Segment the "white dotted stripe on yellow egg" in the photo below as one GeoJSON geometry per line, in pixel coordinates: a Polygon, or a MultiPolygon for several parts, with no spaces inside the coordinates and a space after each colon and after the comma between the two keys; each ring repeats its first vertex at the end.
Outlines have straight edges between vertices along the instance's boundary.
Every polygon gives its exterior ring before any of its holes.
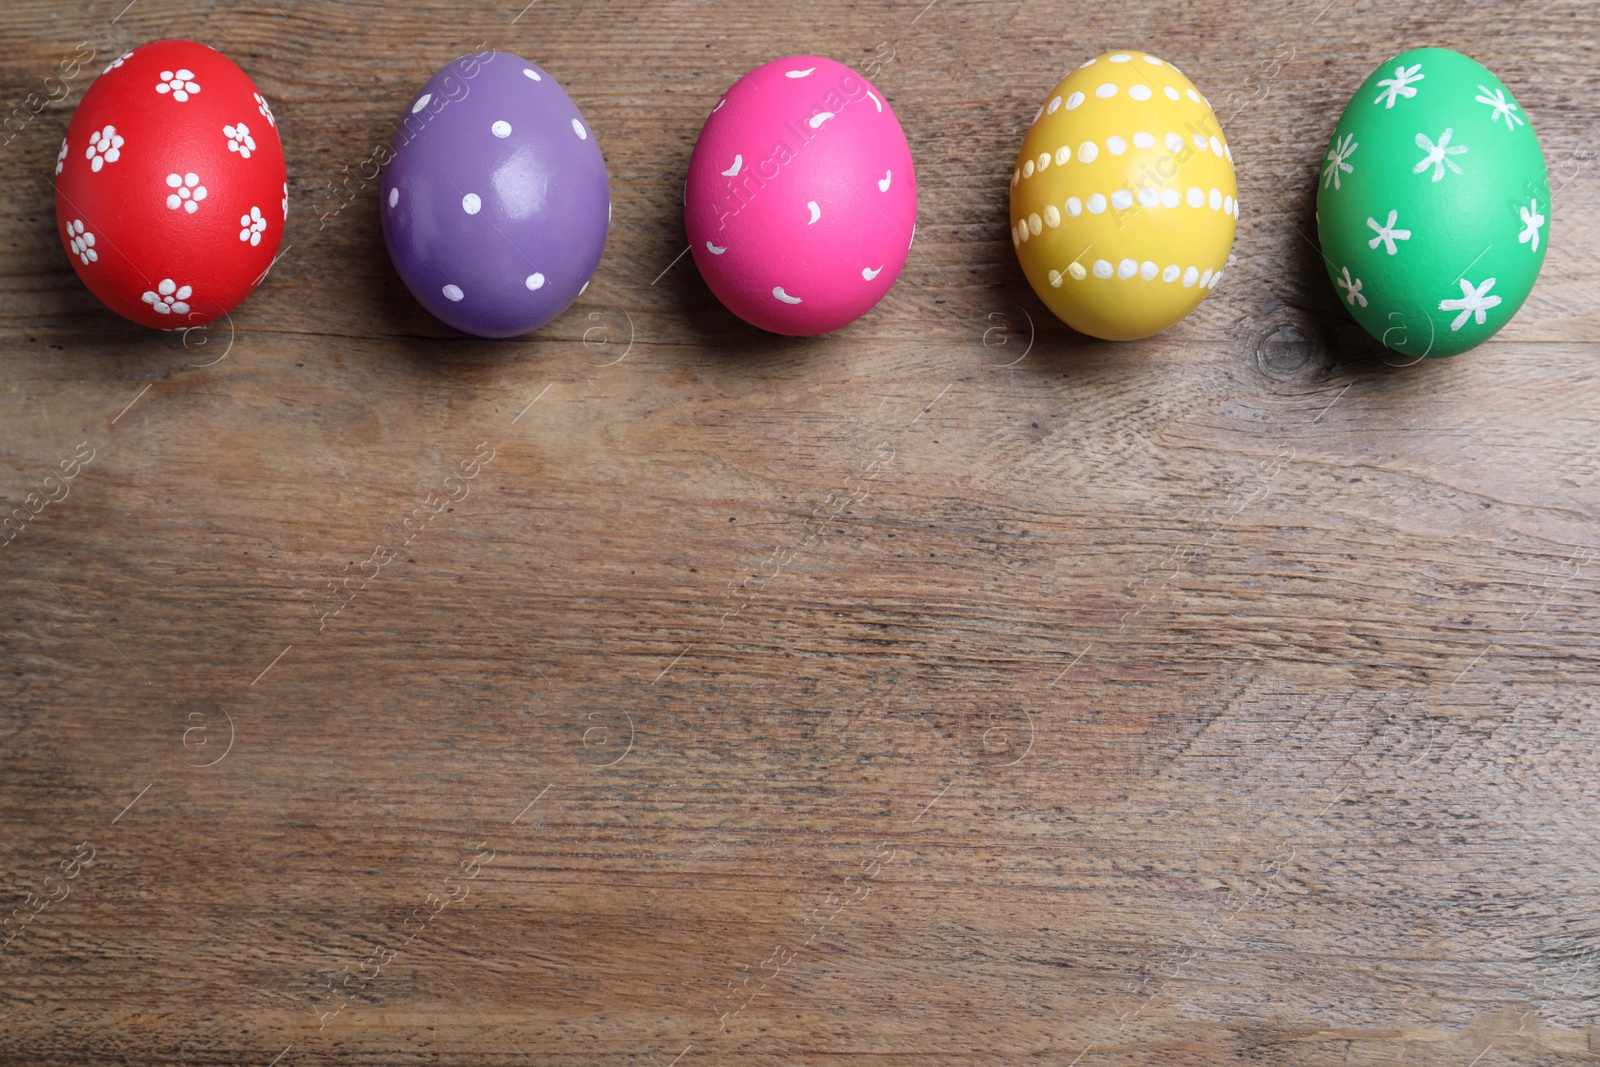
{"type": "MultiPolygon", "coordinates": [[[[1101,149],[1098,143],[1084,140],[1076,149],[1069,145],[1062,145],[1053,153],[1043,152],[1037,158],[1025,161],[1019,169],[1015,169],[1011,185],[1015,187],[1020,180],[1028,179],[1048,169],[1052,162],[1058,167],[1074,160],[1084,163],[1091,163],[1098,159],[1101,149]]],[[[1125,155],[1131,141],[1133,147],[1143,149],[1154,147],[1156,141],[1154,135],[1146,131],[1136,131],[1129,139],[1119,135],[1110,135],[1105,140],[1105,151],[1114,156],[1125,155]]],[[[1192,143],[1199,153],[1209,152],[1223,157],[1232,165],[1231,148],[1214,136],[1208,137],[1195,132],[1192,136],[1192,143]]],[[[1170,152],[1177,153],[1185,151],[1189,143],[1181,135],[1170,131],[1163,137],[1163,143],[1170,152]]]]}
{"type": "MultiPolygon", "coordinates": [[[[1081,91],[1075,91],[1066,97],[1054,96],[1035,118],[1055,114],[1058,110],[1075,111],[1090,99],[1081,91]]],[[[1163,96],[1169,101],[1178,102],[1186,94],[1193,103],[1204,103],[1206,99],[1191,88],[1181,92],[1176,86],[1161,86],[1163,96]]],[[[1138,102],[1146,102],[1154,99],[1154,90],[1148,83],[1138,82],[1126,89],[1128,97],[1138,102]]],[[[1105,82],[1095,88],[1094,95],[1096,99],[1114,99],[1123,89],[1114,82],[1105,82]]]]}
{"type": "MultiPolygon", "coordinates": [[[[1112,81],[1097,86],[1096,95],[1105,98],[1114,97],[1121,87],[1112,81]]],[[[1176,67],[1165,63],[1156,57],[1143,54],[1142,61],[1153,66],[1163,67],[1182,77],[1182,72],[1176,67]]],[[[1209,107],[1209,101],[1191,86],[1182,89],[1182,93],[1195,103],[1203,103],[1209,107]]],[[[1113,63],[1128,63],[1132,61],[1132,55],[1119,53],[1106,58],[1113,63]]],[[[1179,99],[1178,87],[1168,86],[1165,93],[1169,99],[1179,99]]],[[[1080,65],[1077,69],[1086,69],[1092,66],[1099,60],[1097,56],[1080,65]]],[[[1150,86],[1143,80],[1143,73],[1135,74],[1140,80],[1135,84],[1148,90],[1150,86]]],[[[1149,99],[1149,95],[1140,95],[1133,98],[1141,100],[1149,99]]],[[[1071,105],[1069,97],[1069,110],[1078,105],[1071,105]]],[[[1075,92],[1072,96],[1081,96],[1075,92]]]]}
{"type": "Polygon", "coordinates": [[[1057,270],[1048,271],[1048,280],[1053,287],[1059,288],[1067,276],[1080,282],[1091,275],[1100,280],[1120,279],[1127,280],[1137,278],[1147,281],[1161,280],[1169,285],[1181,281],[1183,288],[1215,289],[1223,274],[1222,268],[1199,268],[1192,266],[1181,268],[1176,264],[1169,264],[1164,270],[1153,261],[1146,260],[1141,263],[1130,258],[1125,258],[1115,265],[1104,259],[1096,259],[1088,270],[1078,260],[1069,264],[1065,274],[1057,270]]]}
{"type": "Polygon", "coordinates": [[[1068,197],[1060,210],[1054,204],[1046,205],[1042,214],[1034,213],[1012,225],[1014,243],[1025,243],[1030,236],[1039,234],[1044,226],[1056,228],[1064,217],[1079,217],[1086,209],[1091,216],[1101,214],[1109,208],[1122,211],[1130,210],[1136,198],[1142,207],[1154,208],[1159,205],[1173,210],[1186,203],[1190,208],[1220,211],[1238,221],[1240,217],[1238,201],[1213,186],[1208,193],[1197,186],[1190,186],[1181,197],[1176,189],[1155,190],[1146,188],[1134,193],[1126,189],[1114,190],[1109,197],[1101,193],[1093,193],[1085,200],[1075,196],[1068,197]]]}

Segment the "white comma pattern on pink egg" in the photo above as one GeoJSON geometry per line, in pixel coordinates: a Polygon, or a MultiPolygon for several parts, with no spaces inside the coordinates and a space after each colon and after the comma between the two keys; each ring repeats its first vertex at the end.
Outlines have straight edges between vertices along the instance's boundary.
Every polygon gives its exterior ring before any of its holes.
{"type": "Polygon", "coordinates": [[[801,298],[789,295],[781,285],[774,288],[772,292],[774,297],[783,302],[790,304],[799,304],[802,302],[801,298]]]}

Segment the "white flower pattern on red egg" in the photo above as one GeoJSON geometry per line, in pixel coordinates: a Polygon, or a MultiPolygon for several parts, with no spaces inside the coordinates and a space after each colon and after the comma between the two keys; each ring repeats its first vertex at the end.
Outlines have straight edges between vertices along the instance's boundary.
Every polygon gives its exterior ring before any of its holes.
{"type": "Polygon", "coordinates": [[[275,127],[275,118],[268,103],[262,94],[258,91],[253,93],[259,113],[269,122],[269,126],[275,127]]]}
{"type": "Polygon", "coordinates": [[[122,66],[134,53],[131,49],[130,51],[124,53],[112,62],[104,69],[103,73],[108,73],[114,69],[122,66]]]}
{"type": "Polygon", "coordinates": [[[194,72],[185,68],[181,68],[176,71],[166,70],[160,72],[161,81],[155,87],[157,92],[164,95],[170,94],[174,100],[181,103],[189,100],[191,94],[198,94],[201,90],[200,85],[193,80],[195,76],[194,72]]]}
{"type": "Polygon", "coordinates": [[[55,175],[59,176],[63,171],[68,154],[68,141],[64,136],[58,155],[55,166],[55,175]]]}
{"type": "Polygon", "coordinates": [[[222,131],[228,140],[228,151],[237,152],[242,159],[248,159],[256,147],[256,143],[246,123],[241,122],[236,124],[224,126],[222,131]]]}
{"type": "Polygon", "coordinates": [[[199,202],[207,197],[207,188],[199,183],[198,175],[192,172],[181,175],[172,172],[165,179],[167,186],[174,191],[167,196],[166,203],[169,209],[175,210],[181,207],[189,214],[193,214],[198,210],[199,202]]]}
{"type": "Polygon", "coordinates": [[[266,227],[266,222],[258,206],[252,206],[249,213],[241,216],[240,220],[241,230],[239,236],[240,242],[247,242],[253,247],[260,244],[262,234],[266,227]]]}
{"type": "Polygon", "coordinates": [[[181,315],[189,313],[190,307],[187,302],[192,295],[192,287],[187,285],[179,287],[172,278],[164,278],[158,285],[155,291],[145,291],[142,297],[143,302],[150,304],[155,312],[164,315],[176,313],[181,315]]]}
{"type": "Polygon", "coordinates": [[[101,131],[92,134],[84,157],[90,160],[91,170],[96,173],[100,172],[104,164],[117,162],[120,158],[120,149],[125,143],[124,137],[116,133],[115,125],[107,125],[101,131]]]}
{"type": "Polygon", "coordinates": [[[84,223],[80,218],[69,222],[65,228],[72,254],[77,255],[83,264],[87,265],[98,260],[98,255],[95,249],[95,234],[87,231],[84,223]]]}

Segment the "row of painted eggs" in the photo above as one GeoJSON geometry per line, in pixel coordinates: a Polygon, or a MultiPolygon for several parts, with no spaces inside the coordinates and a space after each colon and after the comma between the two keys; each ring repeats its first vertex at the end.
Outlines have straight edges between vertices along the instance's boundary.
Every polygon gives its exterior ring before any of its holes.
{"type": "MultiPolygon", "coordinates": [[[[1544,158],[1531,126],[1507,88],[1473,59],[1446,49],[1419,49],[1396,56],[1372,74],[1347,105],[1321,162],[1317,214],[1322,253],[1342,303],[1384,345],[1419,356],[1452,355],[1484,341],[1509,321],[1533,287],[1547,247],[1549,190],[1544,158]]],[[[195,326],[228,312],[260,283],[278,250],[289,208],[285,161],[271,107],[246,74],[224,56],[196,42],[169,39],[141,46],[115,60],[78,105],[56,163],[56,204],[63,242],[80,277],[107,306],[136,322],[164,328],[195,326]]],[[[1224,276],[1241,210],[1232,151],[1206,98],[1177,68],[1153,55],[1127,50],[1090,59],[1055,86],[1029,127],[1010,175],[1010,234],[1025,276],[1044,303],[1073,329],[1105,339],[1132,339],[1160,332],[1190,313],[1224,276]]],[[[886,98],[862,75],[826,57],[798,56],[772,61],[739,78],[711,111],[694,149],[684,190],[686,230],[695,261],[714,294],[736,315],[770,332],[808,336],[842,327],[871,310],[898,278],[916,233],[916,178],[906,138],[886,98]]],[[[422,305],[452,327],[487,338],[523,335],[552,321],[585,290],[600,260],[612,214],[606,170],[594,133],[568,94],[538,64],[491,50],[459,58],[433,76],[407,105],[383,164],[379,209],[386,243],[400,277],[422,305]]]]}

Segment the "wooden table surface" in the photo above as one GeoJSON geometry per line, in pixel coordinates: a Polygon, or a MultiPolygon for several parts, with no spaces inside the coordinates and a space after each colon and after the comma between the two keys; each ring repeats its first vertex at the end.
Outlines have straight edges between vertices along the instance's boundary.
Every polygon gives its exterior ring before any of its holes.
{"type": "Polygon", "coordinates": [[[13,922],[0,961],[0,1062],[8,1064],[1073,1064],[1577,1064],[1600,1060],[1600,785],[1596,785],[1600,190],[1593,4],[1438,0],[1226,4],[949,0],[881,5],[538,0],[532,4],[8,0],[0,73],[6,107],[25,109],[0,152],[0,469],[7,512],[74,456],[80,476],[0,551],[0,875],[13,922]],[[1515,322],[1477,352],[1400,368],[1341,311],[1314,248],[1314,192],[1323,144],[1350,93],[1380,61],[1423,43],[1466,50],[1503,77],[1534,119],[1551,167],[1554,204],[1545,274],[1515,322]],[[230,321],[186,336],[134,328],[100,307],[70,271],[54,227],[50,167],[73,106],[109,56],[168,35],[199,38],[235,58],[274,103],[289,160],[291,204],[283,259],[230,321]],[[454,336],[410,299],[383,252],[374,183],[354,179],[418,84],[451,58],[484,45],[538,58],[586,111],[609,164],[616,216],[601,269],[582,301],[534,338],[496,344],[454,336]],[[1239,163],[1244,215],[1227,281],[1184,323],[1143,343],[1095,343],[1057,324],[1026,286],[1005,231],[1010,159],[1039,100],[1070,65],[1117,46],[1144,48],[1178,63],[1215,101],[1239,163]],[[873,76],[905,124],[922,186],[918,239],[899,283],[876,311],[836,335],[800,341],[761,334],[720,308],[684,251],[680,182],[703,117],[730,81],[767,58],[810,50],[873,76]],[[403,522],[476,456],[469,492],[422,525],[403,522]],[[94,54],[60,101],[28,104],[67,56],[94,54]]]}

